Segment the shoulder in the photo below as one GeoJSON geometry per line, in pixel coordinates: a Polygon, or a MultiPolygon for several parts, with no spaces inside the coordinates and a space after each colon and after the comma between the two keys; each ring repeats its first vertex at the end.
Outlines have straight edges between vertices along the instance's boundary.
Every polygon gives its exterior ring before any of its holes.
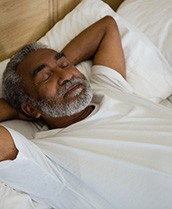
{"type": "Polygon", "coordinates": [[[15,145],[12,137],[10,133],[5,127],[1,126],[0,127],[0,161],[9,160],[14,160],[16,158],[18,151],[15,145]]]}
{"type": "Polygon", "coordinates": [[[129,83],[125,80],[121,74],[109,67],[101,65],[94,65],[92,66],[91,79],[92,83],[94,83],[94,87],[95,86],[99,88],[101,87],[107,90],[111,90],[114,91],[115,89],[118,90],[132,94],[133,92],[133,90],[129,83]]]}

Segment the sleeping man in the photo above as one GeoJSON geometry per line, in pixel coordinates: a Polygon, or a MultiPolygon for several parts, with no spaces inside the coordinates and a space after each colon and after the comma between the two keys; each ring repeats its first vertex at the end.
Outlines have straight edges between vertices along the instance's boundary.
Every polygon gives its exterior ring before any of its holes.
{"type": "Polygon", "coordinates": [[[95,109],[95,105],[91,103],[93,94],[90,84],[82,74],[77,69],[75,65],[84,60],[91,58],[93,59],[93,65],[99,65],[106,66],[119,73],[118,77],[124,82],[124,86],[127,84],[121,76],[126,77],[124,57],[117,26],[113,18],[109,17],[106,17],[84,31],[64,48],[62,52],[59,53],[53,50],[46,48],[44,45],[36,43],[31,44],[25,47],[14,56],[8,64],[3,79],[3,94],[8,103],[1,99],[2,110],[6,108],[6,112],[2,112],[1,121],[22,116],[23,112],[31,118],[36,119],[40,118],[44,120],[50,129],[57,128],[63,128],[82,120],[88,116],[95,109]]]}
{"type": "Polygon", "coordinates": [[[171,208],[172,202],[172,114],[171,110],[160,106],[134,95],[131,87],[126,81],[125,61],[117,25],[114,19],[107,16],[87,28],[66,45],[61,53],[47,48],[43,44],[33,43],[26,46],[17,53],[8,64],[3,79],[3,92],[5,99],[0,100],[0,108],[6,110],[0,115],[1,121],[11,119],[41,120],[48,126],[48,131],[38,133],[31,142],[15,131],[1,126],[0,131],[0,180],[20,192],[24,192],[33,200],[50,208],[62,209],[132,209],[142,209],[149,208],[154,209],[171,208]],[[75,66],[82,61],[89,59],[93,60],[91,80],[89,81],[79,72],[75,66]]]}

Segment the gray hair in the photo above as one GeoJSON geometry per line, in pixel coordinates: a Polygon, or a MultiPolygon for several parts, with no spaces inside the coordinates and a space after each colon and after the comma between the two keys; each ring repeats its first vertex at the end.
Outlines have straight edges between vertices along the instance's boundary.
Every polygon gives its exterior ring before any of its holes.
{"type": "Polygon", "coordinates": [[[23,112],[21,108],[21,103],[30,101],[30,97],[26,94],[22,81],[20,77],[17,73],[17,67],[24,59],[28,54],[34,51],[38,51],[36,50],[47,48],[47,46],[41,43],[35,42],[30,44],[29,44],[20,49],[10,60],[6,67],[6,68],[3,74],[2,87],[2,92],[3,96],[9,104],[13,107],[19,112],[23,112]]]}

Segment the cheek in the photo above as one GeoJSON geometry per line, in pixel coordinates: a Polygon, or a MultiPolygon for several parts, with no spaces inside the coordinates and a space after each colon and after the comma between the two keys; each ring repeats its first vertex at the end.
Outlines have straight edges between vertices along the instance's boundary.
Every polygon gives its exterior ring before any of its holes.
{"type": "Polygon", "coordinates": [[[47,99],[54,98],[57,94],[57,87],[52,85],[44,85],[46,86],[41,86],[38,90],[38,95],[40,99],[47,99]]]}
{"type": "Polygon", "coordinates": [[[34,86],[34,84],[28,81],[28,82],[24,80],[23,81],[23,85],[22,83],[25,92],[28,96],[32,97],[36,97],[37,96],[37,92],[34,86]]]}

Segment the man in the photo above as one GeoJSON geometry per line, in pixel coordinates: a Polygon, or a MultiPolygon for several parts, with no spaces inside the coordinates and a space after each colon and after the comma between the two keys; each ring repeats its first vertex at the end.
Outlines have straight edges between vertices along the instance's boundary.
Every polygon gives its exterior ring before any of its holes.
{"type": "Polygon", "coordinates": [[[169,110],[132,95],[132,89],[126,81],[125,63],[118,30],[116,23],[111,17],[105,17],[85,30],[75,38],[59,53],[49,49],[40,49],[39,45],[35,44],[28,46],[12,59],[4,75],[4,94],[7,100],[16,109],[12,109],[3,99],[1,104],[8,107],[9,111],[2,116],[2,120],[18,117],[29,117],[29,119],[42,119],[51,130],[43,133],[39,133],[34,141],[36,147],[11,131],[11,136],[5,128],[1,128],[3,139],[0,144],[2,152],[1,160],[15,159],[18,154],[20,159],[12,164],[24,162],[22,165],[35,164],[33,169],[17,168],[12,176],[19,176],[19,170],[22,177],[18,182],[19,186],[15,185],[15,181],[5,175],[7,171],[0,172],[0,177],[25,192],[31,195],[33,199],[39,202],[45,199],[45,203],[55,208],[82,208],[86,209],[93,208],[101,209],[124,208],[150,208],[170,208],[172,203],[170,189],[172,185],[171,176],[171,162],[172,114],[169,110]],[[93,91],[93,96],[88,82],[84,77],[74,66],[82,61],[91,58],[93,63],[91,83],[93,91]],[[23,172],[28,171],[35,175],[29,188],[24,184],[28,174],[23,172]],[[45,186],[39,182],[42,178],[51,183],[45,186]],[[25,145],[28,149],[25,154],[23,149],[25,145]],[[9,74],[13,66],[15,73],[9,74]],[[39,190],[30,188],[34,184],[39,190]],[[13,88],[17,80],[17,89],[13,88]],[[22,161],[20,155],[26,155],[22,161]],[[13,90],[18,97],[13,97],[13,90]],[[41,156],[35,157],[39,151],[41,156]],[[4,152],[4,146],[8,147],[4,152]],[[42,169],[43,163],[46,169],[42,169]],[[24,160],[27,159],[27,164],[24,160]]]}
{"type": "MultiPolygon", "coordinates": [[[[63,53],[57,53],[57,52],[35,44],[32,44],[23,50],[23,54],[19,52],[11,61],[8,65],[4,77],[4,95],[10,104],[18,110],[16,111],[22,111],[33,118],[43,117],[50,128],[55,128],[62,127],[64,122],[66,127],[67,126],[74,122],[81,120],[89,114],[90,108],[88,108],[92,96],[90,91],[88,82],[84,79],[82,74],[74,66],[84,60],[92,58],[93,60],[93,65],[103,65],[109,67],[118,72],[125,78],[126,77],[124,56],[122,49],[118,30],[115,21],[110,17],[106,17],[84,31],[71,42],[63,49],[63,53]],[[55,103],[57,113],[52,112],[51,117],[39,109],[44,105],[40,104],[35,105],[36,101],[43,101],[48,99],[49,101],[57,99],[58,94],[64,94],[63,96],[59,95],[59,100],[56,106],[55,103]],[[19,85],[13,85],[12,82],[18,79],[16,76],[20,77],[23,82],[19,85]],[[60,87],[66,85],[64,92],[59,93],[60,87]],[[81,95],[83,101],[78,102],[79,95],[81,95]],[[21,98],[21,89],[23,89],[23,98],[21,98]],[[75,110],[69,110],[73,104],[75,110]],[[64,84],[70,80],[72,84],[64,84]],[[73,81],[70,79],[77,79],[73,81]],[[39,49],[39,47],[44,49],[39,49]],[[32,100],[28,102],[27,100],[32,100]]],[[[51,104],[49,104],[49,109],[51,108],[51,104]]]]}
{"type": "Polygon", "coordinates": [[[88,59],[92,58],[94,65],[102,65],[107,66],[120,73],[124,78],[126,77],[124,57],[117,25],[113,18],[108,16],[89,27],[75,38],[63,49],[63,53],[59,53],[53,50],[47,48],[44,45],[35,43],[25,47],[14,56],[8,64],[4,74],[3,87],[3,94],[7,101],[7,102],[3,99],[0,100],[1,109],[6,109],[1,113],[0,120],[1,121],[18,118],[32,120],[40,118],[43,119],[50,128],[59,128],[66,127],[85,118],[91,113],[94,107],[90,105],[92,97],[92,92],[89,84],[83,75],[79,72],[75,66],[82,61],[88,59]]]}

